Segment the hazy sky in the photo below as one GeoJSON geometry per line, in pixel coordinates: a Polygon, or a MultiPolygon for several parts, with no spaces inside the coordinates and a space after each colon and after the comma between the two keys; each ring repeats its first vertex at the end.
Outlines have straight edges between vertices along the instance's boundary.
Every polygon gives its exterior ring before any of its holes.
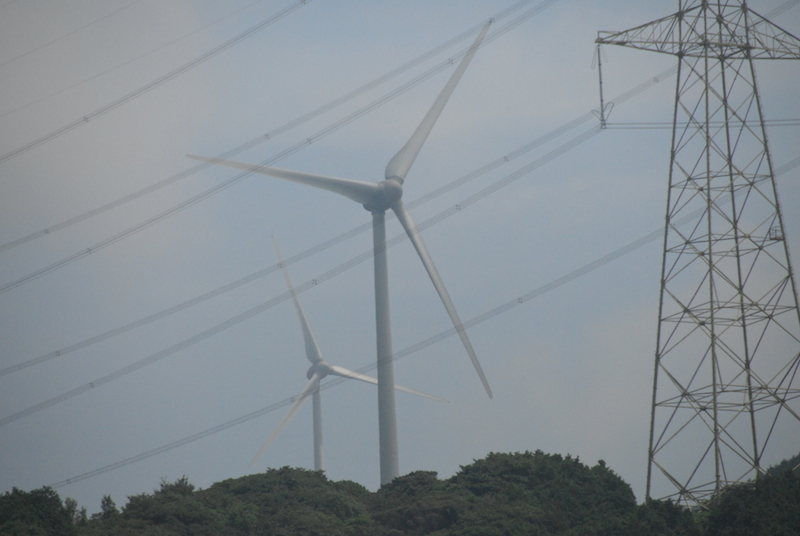
{"type": "MultiPolygon", "coordinates": [[[[235,158],[259,163],[307,140],[306,146],[275,165],[364,181],[382,179],[387,161],[402,147],[452,72],[449,68],[324,138],[318,133],[460,52],[472,37],[352,100],[266,141],[264,135],[429,51],[515,4],[511,1],[365,2],[314,0],[211,59],[104,114],[92,114],[168,74],[296,2],[281,1],[113,0],[0,2],[0,151],[3,155],[86,117],[91,120],[0,164],[0,245],[39,232],[190,169],[187,152],[215,156],[262,137],[235,158]]],[[[0,286],[12,283],[75,255],[78,259],[0,293],[0,366],[4,369],[60,350],[63,355],[0,377],[0,419],[86,385],[153,355],[158,361],[0,427],[0,491],[48,485],[136,456],[297,395],[308,380],[301,334],[291,301],[284,301],[213,335],[209,330],[286,292],[283,276],[277,271],[181,312],[73,352],[68,347],[148,317],[276,264],[269,236],[275,236],[287,259],[370,221],[370,213],[344,197],[264,177],[250,177],[127,237],[122,234],[236,175],[229,169],[206,169],[122,206],[0,252],[0,286]]],[[[446,338],[396,361],[397,382],[448,399],[447,405],[398,393],[400,471],[433,470],[443,479],[487,453],[537,450],[578,456],[590,465],[603,458],[643,500],[661,254],[660,239],[468,330],[495,396],[489,401],[457,337],[446,338]]],[[[529,293],[663,226],[670,130],[605,130],[471,205],[468,198],[597,126],[589,121],[537,148],[411,210],[418,223],[464,204],[422,234],[464,322],[529,293]]],[[[599,105],[594,42],[598,30],[624,30],[673,13],[678,2],[560,0],[479,50],[405,181],[407,204],[588,113],[599,105]]],[[[299,295],[327,361],[357,370],[375,361],[372,259],[330,278],[325,274],[372,247],[367,231],[288,267],[298,287],[317,278],[318,284],[299,295]]],[[[186,474],[197,487],[248,474],[247,464],[288,408],[283,408],[157,456],[57,489],[96,512],[105,493],[122,506],[130,496],[186,474]]],[[[324,434],[328,478],[354,480],[374,490],[379,484],[376,389],[347,381],[323,392],[324,434]]],[[[402,351],[452,326],[412,246],[405,240],[388,252],[394,349],[402,351]]],[[[675,65],[674,57],[607,46],[603,66],[606,99],[615,97],[675,65]]],[[[759,62],[759,81],[767,119],[800,119],[800,62],[759,62]]],[[[282,466],[313,467],[310,404],[297,416],[251,472],[282,466]]],[[[675,78],[669,77],[612,110],[611,122],[669,122],[675,78]]],[[[800,252],[800,168],[777,178],[791,250],[800,252]]],[[[798,125],[769,129],[776,167],[797,158],[798,125]]],[[[768,465],[797,453],[797,436],[776,444],[768,465]]],[[[800,35],[800,9],[792,8],[773,21],[800,35]]],[[[784,0],[752,1],[750,7],[766,15],[784,0]]],[[[542,2],[533,2],[496,24],[494,31],[542,2]]],[[[391,218],[388,236],[403,232],[391,218]]]]}

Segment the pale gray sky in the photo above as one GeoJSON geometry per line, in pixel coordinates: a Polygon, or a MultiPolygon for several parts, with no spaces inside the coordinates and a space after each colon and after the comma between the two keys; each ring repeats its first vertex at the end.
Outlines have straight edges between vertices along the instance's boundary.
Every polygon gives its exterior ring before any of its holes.
{"type": "MultiPolygon", "coordinates": [[[[192,168],[186,152],[215,156],[263,135],[378,77],[486,20],[514,1],[327,2],[315,0],[201,65],[110,112],[0,164],[0,244],[8,244],[192,168]]],[[[397,382],[450,399],[448,405],[398,394],[401,472],[435,470],[443,478],[486,453],[533,450],[576,455],[590,465],[602,458],[643,497],[662,241],[657,241],[469,330],[470,336],[496,396],[488,400],[459,340],[452,336],[396,362],[397,382]]],[[[277,263],[268,237],[275,235],[287,259],[370,220],[369,213],[345,198],[264,177],[251,177],[165,220],[0,295],[0,367],[6,368],[59,350],[161,311],[277,263]]],[[[464,322],[541,287],[663,226],[670,130],[607,130],[422,233],[464,322]]],[[[132,373],[0,428],[0,491],[51,484],[160,447],[300,393],[308,366],[293,306],[287,301],[132,373]]],[[[294,2],[33,0],[0,7],[0,153],[7,153],[94,112],[205,53],[294,2]]],[[[599,107],[598,86],[593,60],[596,31],[628,29],[674,12],[677,2],[560,0],[479,51],[405,181],[407,203],[487,164],[599,107]]],[[[386,84],[235,157],[258,163],[311,137],[314,142],[276,165],[364,181],[382,179],[385,165],[407,139],[453,70],[448,69],[334,133],[317,141],[317,133],[460,51],[469,38],[386,84]]],[[[0,378],[0,420],[165,350],[285,292],[283,277],[277,271],[222,296],[135,330],[0,378]]],[[[249,473],[246,465],[283,416],[284,408],[180,448],[57,490],[96,512],[105,493],[118,502],[185,474],[199,487],[249,473]]],[[[6,285],[107,240],[235,175],[227,169],[209,169],[107,213],[0,253],[0,285],[6,285]]],[[[300,294],[325,359],[356,370],[374,362],[374,314],[371,259],[300,294]]],[[[348,381],[323,392],[327,476],[378,487],[376,390],[348,381]]],[[[389,250],[394,348],[397,352],[450,328],[448,317],[408,241],[389,250]]],[[[418,223],[443,212],[597,125],[590,121],[526,154],[411,211],[418,223]]],[[[675,58],[608,46],[603,66],[606,98],[612,98],[672,67],[675,58]]],[[[800,62],[757,64],[767,119],[800,119],[800,62]]],[[[312,467],[311,410],[304,407],[253,470],[284,466],[312,467]]],[[[614,109],[611,122],[663,122],[671,119],[675,78],[669,78],[614,109]]],[[[298,287],[372,247],[367,232],[289,267],[298,287]]],[[[792,252],[800,252],[800,171],[796,168],[778,178],[792,252]]],[[[770,128],[774,162],[778,167],[797,157],[798,126],[770,128]]],[[[796,35],[800,32],[800,9],[794,8],[773,20],[796,35]]],[[[778,443],[772,464],[797,452],[797,437],[778,443]]],[[[749,3],[762,14],[785,3],[778,0],[749,3]]],[[[388,221],[389,237],[402,232],[396,221],[388,221]]]]}

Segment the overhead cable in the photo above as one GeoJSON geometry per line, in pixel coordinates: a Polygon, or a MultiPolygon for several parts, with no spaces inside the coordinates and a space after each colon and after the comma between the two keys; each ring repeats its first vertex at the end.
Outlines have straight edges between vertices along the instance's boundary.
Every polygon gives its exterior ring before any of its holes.
{"type": "MultiPolygon", "coordinates": [[[[50,487],[57,488],[81,481],[106,472],[126,466],[195,441],[287,406],[294,402],[294,396],[236,419],[149,451],[80,475],[51,484],[50,487]]],[[[466,328],[468,324],[476,325],[522,304],[566,282],[556,285],[549,289],[545,289],[572,274],[578,277],[598,267],[624,255],[663,235],[663,229],[659,229],[634,242],[550,284],[519,297],[473,319],[464,324],[466,328]],[[598,266],[589,267],[599,262],[598,266]]],[[[457,328],[452,328],[393,355],[391,359],[396,360],[457,332],[457,328]],[[412,350],[423,343],[422,347],[412,350]]],[[[700,209],[672,223],[675,225],[682,225],[706,210],[700,209]]],[[[800,164],[800,157],[779,168],[782,173],[800,164]]],[[[325,383],[319,388],[322,390],[341,383],[344,379],[338,379],[325,383]]],[[[371,365],[358,370],[364,373],[377,365],[371,365]]],[[[796,4],[799,0],[793,0],[786,4],[796,4]]],[[[774,170],[775,175],[781,174],[774,170]]]]}
{"type": "MultiPolygon", "coordinates": [[[[287,291],[261,304],[159,352],[100,378],[40,403],[0,419],[0,427],[48,408],[110,382],[156,362],[238,324],[291,298],[292,293],[287,291]]],[[[536,161],[492,184],[461,202],[419,224],[416,229],[421,231],[457,213],[567,151],[602,131],[602,127],[598,125],[536,161]]],[[[518,303],[523,303],[595,269],[663,235],[663,229],[658,229],[620,249],[517,299],[518,303]]],[[[369,250],[330,270],[296,287],[295,292],[299,294],[340,274],[374,257],[374,250],[369,250]]],[[[675,221],[674,226],[680,226],[695,218],[706,209],[701,208],[675,221]]],[[[386,241],[386,249],[390,248],[408,239],[407,234],[402,233],[386,241]]],[[[466,329],[484,321],[483,315],[461,325],[466,329]]],[[[793,160],[794,166],[782,165],[782,173],[800,164],[800,158],[793,160]]],[[[457,332],[455,327],[443,333],[439,340],[457,332]]],[[[488,313],[490,317],[500,313],[493,310],[488,313]]],[[[511,301],[502,307],[510,308],[511,301]]]]}
{"type": "Polygon", "coordinates": [[[210,59],[292,13],[312,0],[299,0],[293,4],[273,15],[267,18],[231,39],[176,69],[153,81],[96,110],[18,148],[4,154],[0,155],[0,164],[53,140],[75,129],[124,105],[138,97],[158,87],[210,59]]]}
{"type": "Polygon", "coordinates": [[[32,101],[13,109],[0,114],[0,118],[7,116],[49,99],[66,91],[73,89],[103,76],[162,50],[176,43],[205,30],[216,24],[241,12],[265,0],[256,0],[224,16],[218,18],[210,23],[163,44],[151,50],[83,80],[32,101]]]}
{"type": "MultiPolygon", "coordinates": [[[[468,320],[461,325],[465,329],[471,328],[543,295],[620,258],[638,249],[651,242],[664,236],[664,228],[659,228],[622,247],[563,276],[468,320]]],[[[50,487],[57,488],[76,483],[186,445],[244,423],[290,405],[294,402],[298,394],[237,418],[165,445],[49,485],[50,487]]],[[[393,361],[399,360],[456,334],[458,328],[452,327],[395,353],[389,358],[393,361]]],[[[672,222],[675,227],[680,227],[702,214],[707,208],[700,208],[672,222]]],[[[799,157],[775,170],[776,176],[800,165],[799,157]]],[[[347,378],[337,378],[321,383],[320,391],[342,384],[347,378]]],[[[367,373],[378,367],[376,362],[357,369],[358,373],[367,373]]]]}
{"type": "MultiPolygon", "coordinates": [[[[275,264],[235,281],[174,306],[112,330],[38,357],[29,359],[0,370],[0,377],[67,354],[164,318],[256,280],[278,270],[279,266],[275,264]]],[[[594,119],[595,115],[590,111],[575,119],[493,161],[406,204],[408,210],[420,206],[491,171],[509,163],[547,142],[552,140],[584,123],[594,119]]],[[[371,222],[358,226],[311,248],[285,259],[284,265],[288,266],[312,256],[372,228],[371,222]]],[[[669,69],[649,79],[610,101],[616,104],[620,104],[665,79],[669,73],[674,73],[676,69],[669,69]]],[[[391,218],[395,215],[390,212],[387,217],[391,218]]]]}
{"type": "Polygon", "coordinates": [[[794,7],[800,4],[800,0],[789,0],[780,6],[774,9],[767,14],[765,18],[772,18],[776,16],[781,14],[789,9],[794,7]]]}
{"type": "MultiPolygon", "coordinates": [[[[475,326],[539,297],[631,252],[658,238],[663,237],[663,229],[659,229],[549,283],[502,304],[461,324],[465,329],[475,326]]],[[[288,406],[294,402],[298,394],[221,424],[162,446],[105,466],[50,484],[53,489],[76,483],[174,449],[215,434],[288,406]]],[[[393,354],[390,359],[396,361],[410,355],[456,334],[458,329],[452,327],[393,354]]],[[[337,378],[320,384],[321,391],[343,383],[347,378],[337,378]]],[[[378,367],[375,362],[355,370],[360,373],[367,373],[378,367]]],[[[682,221],[678,225],[686,222],[682,221]]]]}
{"type": "MultiPolygon", "coordinates": [[[[58,404],[101,386],[163,359],[236,325],[291,298],[292,292],[286,291],[221,323],[158,352],[95,380],[0,419],[0,427],[58,404]]],[[[459,212],[532,171],[600,132],[601,128],[596,126],[548,154],[472,195],[460,203],[422,222],[416,228],[421,231],[459,212]]],[[[299,294],[348,270],[374,257],[374,250],[371,249],[297,287],[295,293],[299,294]]],[[[408,239],[408,234],[402,233],[386,241],[386,247],[390,248],[408,239]]]]}
{"type": "MultiPolygon", "coordinates": [[[[113,236],[38,270],[4,285],[0,286],[0,294],[59,269],[141,231],[240,182],[251,175],[251,171],[243,172],[152,217],[113,236]]],[[[404,93],[418,84],[451,66],[455,60],[466,54],[469,49],[465,49],[458,54],[423,73],[369,104],[328,126],[259,164],[268,165],[283,159],[307,147],[404,93]]],[[[483,45],[495,39],[508,30],[508,25],[485,38],[483,45]]],[[[211,164],[202,163],[179,175],[190,174],[210,166],[211,164]]],[[[553,2],[558,0],[548,0],[553,2]]]]}
{"type": "MultiPolygon", "coordinates": [[[[484,21],[418,57],[342,96],[310,112],[217,156],[219,158],[229,158],[257,146],[315,118],[396,77],[476,33],[485,25],[484,21]]],[[[150,194],[206,169],[211,166],[205,163],[195,165],[190,168],[121,198],[59,223],[4,244],[0,245],[1,252],[70,227],[150,194]]],[[[510,23],[516,26],[558,0],[547,0],[521,15],[510,23]]],[[[534,0],[522,0],[516,4],[492,17],[496,22],[534,0]]],[[[290,155],[311,145],[304,140],[294,145],[290,155]]],[[[449,58],[446,63],[439,64],[430,72],[431,76],[450,66],[449,58]]],[[[274,162],[288,155],[282,155],[268,162],[274,162]]],[[[427,80],[430,76],[417,80],[416,84],[427,80]]],[[[337,129],[352,122],[348,121],[336,127],[337,129]]],[[[353,114],[352,120],[362,116],[353,114]]]]}
{"type": "Polygon", "coordinates": [[[65,39],[85,29],[111,17],[141,2],[143,0],[134,0],[134,1],[108,14],[82,26],[68,33],[46,43],[24,53],[7,60],[0,64],[1,67],[25,57],[65,39]]]}

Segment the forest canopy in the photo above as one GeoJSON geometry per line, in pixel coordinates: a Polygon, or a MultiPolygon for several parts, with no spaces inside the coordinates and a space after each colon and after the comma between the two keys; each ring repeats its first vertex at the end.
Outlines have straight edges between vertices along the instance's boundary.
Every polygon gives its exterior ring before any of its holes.
{"type": "Polygon", "coordinates": [[[385,536],[416,535],[448,536],[551,535],[686,536],[800,535],[800,479],[790,459],[756,482],[732,487],[708,503],[707,508],[693,512],[668,501],[650,501],[637,505],[631,488],[601,460],[591,468],[576,458],[538,451],[510,454],[494,453],[463,467],[450,479],[440,480],[435,472],[417,471],[398,478],[373,493],[353,481],[330,482],[322,472],[285,467],[214,484],[206,489],[196,489],[185,476],[173,482],[162,481],[155,491],[131,496],[120,509],[108,495],[103,498],[100,512],[90,516],[71,499],[62,500],[55,491],[47,487],[27,492],[15,489],[0,496],[0,535],[162,535],[322,535],[385,536]]]}

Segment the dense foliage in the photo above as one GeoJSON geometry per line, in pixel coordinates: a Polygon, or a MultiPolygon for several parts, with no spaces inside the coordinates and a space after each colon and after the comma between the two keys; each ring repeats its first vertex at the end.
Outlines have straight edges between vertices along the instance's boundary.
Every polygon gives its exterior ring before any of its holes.
{"type": "Polygon", "coordinates": [[[778,476],[782,475],[788,471],[792,471],[796,474],[800,475],[800,452],[792,458],[788,460],[784,460],[768,469],[768,473],[773,476],[778,476]]]}
{"type": "Polygon", "coordinates": [[[730,487],[717,497],[711,505],[707,520],[708,528],[706,532],[707,536],[793,536],[800,535],[800,476],[797,472],[787,471],[781,475],[773,475],[760,479],[755,483],[730,487]]]}
{"type": "MultiPolygon", "coordinates": [[[[63,504],[57,493],[50,488],[46,487],[28,492],[15,489],[0,496],[0,534],[7,535],[16,535],[47,536],[52,535],[65,536],[77,534],[78,517],[77,504],[69,499],[63,504]]],[[[82,513],[85,520],[85,509],[82,513]]]]}
{"type": "Polygon", "coordinates": [[[172,483],[163,481],[155,492],[132,496],[120,510],[108,495],[101,501],[101,512],[88,517],[70,498],[63,503],[56,492],[48,488],[26,492],[15,489],[0,496],[0,535],[146,535],[242,535],[463,536],[524,535],[607,536],[679,536],[800,535],[800,476],[790,471],[764,478],[756,483],[730,488],[709,504],[709,511],[698,515],[668,502],[650,501],[638,506],[630,487],[602,462],[590,468],[576,458],[537,453],[493,454],[464,467],[448,480],[439,480],[435,472],[417,471],[399,478],[374,493],[351,481],[330,482],[323,473],[286,467],[218,483],[199,491],[184,477],[172,483]]]}

